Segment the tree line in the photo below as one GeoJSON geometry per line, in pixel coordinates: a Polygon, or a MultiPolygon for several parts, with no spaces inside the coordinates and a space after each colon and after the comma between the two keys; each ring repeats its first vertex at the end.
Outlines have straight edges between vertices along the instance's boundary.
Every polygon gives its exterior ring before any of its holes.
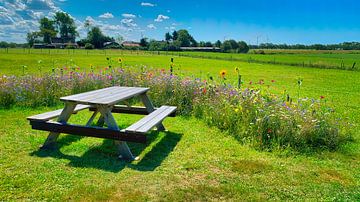
{"type": "Polygon", "coordinates": [[[251,50],[252,49],[302,49],[307,50],[305,49],[318,50],[360,50],[360,42],[342,42],[344,43],[332,44],[313,44],[309,45],[299,44],[292,45],[284,44],[262,43],[258,45],[250,45],[251,50]]]}
{"type": "MultiPolygon", "coordinates": [[[[196,41],[192,35],[185,28],[171,32],[165,33],[163,40],[157,40],[145,38],[142,38],[139,43],[140,47],[131,47],[129,48],[154,51],[180,51],[182,47],[206,47],[210,49],[212,48],[222,52],[243,53],[247,53],[251,49],[298,49],[333,50],[360,50],[360,42],[347,42],[336,44],[318,44],[308,45],[298,44],[292,45],[284,44],[262,43],[259,45],[249,45],[245,42],[232,39],[222,41],[218,40],[213,43],[210,41],[196,41]]],[[[42,17],[39,21],[39,30],[34,32],[29,32],[26,37],[28,46],[32,47],[36,43],[51,44],[54,37],[61,39],[62,43],[75,43],[75,38],[79,37],[74,20],[69,14],[62,12],[56,12],[53,18],[42,17]]],[[[87,30],[87,36],[84,38],[76,41],[76,44],[87,49],[98,49],[105,48],[105,44],[108,42],[117,42],[106,46],[106,48],[127,48],[122,46],[124,39],[121,35],[115,37],[106,36],[98,26],[93,26],[90,21],[86,20],[84,25],[87,30]]],[[[26,44],[18,44],[14,43],[0,42],[0,48],[26,47],[26,44]]]]}
{"type": "Polygon", "coordinates": [[[153,51],[177,51],[181,50],[181,47],[207,47],[210,51],[212,47],[217,49],[223,52],[246,53],[249,51],[249,46],[243,41],[236,41],[232,39],[223,41],[217,40],[215,43],[202,41],[197,42],[191,34],[185,29],[181,29],[176,31],[176,30],[171,33],[169,32],[165,33],[164,40],[161,41],[153,40],[148,41],[147,37],[140,40],[140,45],[148,50],[153,51]]]}

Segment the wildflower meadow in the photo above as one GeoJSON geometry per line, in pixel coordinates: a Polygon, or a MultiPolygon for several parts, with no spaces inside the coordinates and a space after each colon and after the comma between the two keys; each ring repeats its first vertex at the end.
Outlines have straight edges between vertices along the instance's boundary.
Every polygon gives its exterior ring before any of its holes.
{"type": "Polygon", "coordinates": [[[193,77],[183,77],[171,70],[146,68],[146,66],[134,67],[114,67],[110,65],[97,72],[81,72],[79,68],[63,68],[55,70],[51,73],[40,76],[33,75],[19,76],[2,76],[0,80],[0,107],[7,108],[14,106],[25,107],[55,106],[60,104],[59,97],[116,85],[123,86],[136,86],[149,87],[151,96],[155,105],[164,104],[178,106],[178,115],[189,116],[194,116],[204,121],[211,126],[215,126],[244,143],[248,143],[257,148],[269,150],[277,148],[290,148],[300,151],[319,149],[335,150],[344,142],[351,139],[350,124],[336,115],[331,107],[328,107],[322,97],[318,99],[308,98],[301,98],[294,100],[288,96],[280,96],[269,92],[269,87],[263,87],[264,80],[259,80],[256,85],[242,86],[241,76],[235,67],[235,71],[238,77],[238,86],[228,85],[226,80],[227,70],[220,71],[216,81],[211,75],[208,81],[193,77]]]}

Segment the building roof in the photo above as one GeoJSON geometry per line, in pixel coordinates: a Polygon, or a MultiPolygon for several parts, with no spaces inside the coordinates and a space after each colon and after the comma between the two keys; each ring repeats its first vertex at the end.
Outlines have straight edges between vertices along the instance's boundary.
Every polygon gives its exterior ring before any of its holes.
{"type": "Polygon", "coordinates": [[[125,41],[121,44],[124,46],[139,47],[140,45],[140,43],[132,41],[125,41]]]}

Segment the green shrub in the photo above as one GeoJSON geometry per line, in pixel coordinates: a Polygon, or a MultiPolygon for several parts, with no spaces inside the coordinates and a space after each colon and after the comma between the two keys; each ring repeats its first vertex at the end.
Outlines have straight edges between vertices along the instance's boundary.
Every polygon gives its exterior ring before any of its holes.
{"type": "Polygon", "coordinates": [[[85,49],[94,49],[94,45],[93,45],[90,43],[86,43],[85,45],[85,49]]]}

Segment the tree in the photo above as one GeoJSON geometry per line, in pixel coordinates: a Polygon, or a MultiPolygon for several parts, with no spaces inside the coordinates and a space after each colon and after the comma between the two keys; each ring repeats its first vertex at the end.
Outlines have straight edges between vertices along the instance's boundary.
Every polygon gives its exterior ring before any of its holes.
{"type": "Polygon", "coordinates": [[[151,40],[149,44],[149,50],[152,51],[159,51],[166,50],[167,48],[167,44],[166,42],[151,40]]]}
{"type": "Polygon", "coordinates": [[[172,40],[175,41],[178,39],[178,34],[176,30],[174,30],[172,34],[172,40]]]}
{"type": "Polygon", "coordinates": [[[141,38],[140,42],[140,46],[143,47],[148,47],[149,43],[148,44],[147,38],[141,38]]]}
{"type": "Polygon", "coordinates": [[[198,45],[197,41],[190,35],[190,44],[191,42],[190,46],[193,47],[197,47],[198,45]]]}
{"type": "Polygon", "coordinates": [[[121,45],[124,41],[124,37],[122,35],[118,35],[115,39],[116,42],[121,45]]]}
{"type": "Polygon", "coordinates": [[[51,37],[55,37],[56,35],[56,33],[54,25],[54,21],[51,20],[46,17],[44,17],[39,20],[40,25],[40,34],[43,38],[43,42],[49,44],[51,43],[51,37]]]}
{"type": "Polygon", "coordinates": [[[84,28],[89,32],[92,26],[90,20],[88,19],[86,19],[84,23],[84,28]]]}
{"type": "Polygon", "coordinates": [[[89,43],[91,43],[96,48],[103,48],[103,44],[106,42],[114,41],[115,40],[109,37],[104,35],[102,32],[99,27],[92,27],[90,31],[88,33],[87,39],[89,43]]]}
{"type": "Polygon", "coordinates": [[[230,40],[225,40],[222,45],[221,50],[222,48],[223,52],[232,52],[236,51],[239,47],[238,43],[234,40],[232,39],[230,40]]]}
{"type": "Polygon", "coordinates": [[[165,39],[168,43],[172,38],[172,37],[168,31],[165,35],[165,39]]]}
{"type": "Polygon", "coordinates": [[[40,33],[38,32],[30,32],[28,33],[27,34],[27,41],[29,46],[32,47],[34,43],[38,42],[37,39],[39,37],[40,33]]]}
{"type": "Polygon", "coordinates": [[[78,34],[78,32],[76,30],[75,22],[74,21],[69,14],[62,12],[56,12],[55,15],[54,19],[56,27],[57,32],[59,33],[61,38],[66,39],[71,38],[75,38],[78,34]]]}
{"type": "Polygon", "coordinates": [[[215,47],[216,47],[220,48],[222,44],[220,40],[217,40],[215,43],[215,47]]]}
{"type": "Polygon", "coordinates": [[[178,30],[177,33],[178,37],[177,37],[176,41],[179,41],[180,42],[180,46],[183,47],[197,46],[197,42],[194,39],[189,33],[187,30],[183,29],[182,30],[178,30]]]}
{"type": "Polygon", "coordinates": [[[249,46],[245,43],[247,42],[241,41],[239,41],[238,44],[238,51],[236,52],[241,53],[247,53],[249,50],[249,46]]]}
{"type": "Polygon", "coordinates": [[[209,41],[205,43],[205,47],[213,47],[213,44],[209,41]]]}

